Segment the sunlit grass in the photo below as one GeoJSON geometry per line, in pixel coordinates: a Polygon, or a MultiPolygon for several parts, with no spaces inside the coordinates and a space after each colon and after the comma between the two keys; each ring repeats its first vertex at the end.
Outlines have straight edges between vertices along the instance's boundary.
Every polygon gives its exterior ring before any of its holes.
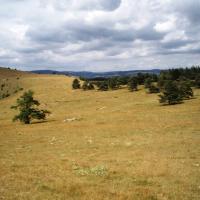
{"type": "Polygon", "coordinates": [[[29,126],[11,122],[15,111],[9,109],[23,92],[20,92],[0,101],[0,163],[1,167],[0,174],[0,193],[1,199],[88,199],[142,199],[147,200],[162,199],[179,199],[184,200],[199,199],[200,195],[200,158],[200,126],[199,122],[200,116],[200,90],[195,90],[195,98],[179,105],[171,106],[160,106],[157,95],[147,94],[142,86],[138,92],[131,93],[126,88],[114,91],[101,92],[93,91],[71,90],[71,83],[73,79],[64,76],[42,75],[38,76],[24,77],[21,81],[25,90],[29,88],[35,91],[35,96],[41,103],[41,107],[53,112],[45,123],[34,123],[29,126]],[[65,119],[80,119],[69,121],[65,119]]]}

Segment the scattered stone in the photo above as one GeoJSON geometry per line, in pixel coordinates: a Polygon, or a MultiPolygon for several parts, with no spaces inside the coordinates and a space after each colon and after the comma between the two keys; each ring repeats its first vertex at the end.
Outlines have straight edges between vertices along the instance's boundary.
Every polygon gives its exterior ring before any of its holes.
{"type": "Polygon", "coordinates": [[[98,108],[95,110],[102,110],[106,108],[105,106],[103,107],[98,108]]]}
{"type": "Polygon", "coordinates": [[[132,142],[128,141],[126,143],[125,141],[125,146],[129,147],[132,146],[132,142]]]}
{"type": "Polygon", "coordinates": [[[74,118],[68,118],[62,121],[64,122],[68,122],[79,121],[80,119],[81,118],[77,118],[73,117],[74,118]]]}
{"type": "Polygon", "coordinates": [[[92,139],[88,139],[87,143],[88,142],[90,144],[94,143],[93,142],[92,139]]]}
{"type": "Polygon", "coordinates": [[[198,167],[200,166],[200,164],[198,163],[194,163],[193,166],[198,167]]]}
{"type": "Polygon", "coordinates": [[[55,136],[54,138],[53,136],[51,140],[50,139],[50,144],[54,144],[54,143],[56,140],[55,136]]]}

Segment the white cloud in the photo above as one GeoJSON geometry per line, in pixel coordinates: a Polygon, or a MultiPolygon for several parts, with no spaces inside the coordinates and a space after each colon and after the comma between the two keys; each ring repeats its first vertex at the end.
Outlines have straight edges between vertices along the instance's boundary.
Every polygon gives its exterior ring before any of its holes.
{"type": "Polygon", "coordinates": [[[188,40],[188,37],[186,35],[184,30],[182,30],[178,31],[180,30],[172,32],[171,32],[166,35],[162,41],[163,42],[165,43],[173,41],[182,40],[188,40]]]}
{"type": "Polygon", "coordinates": [[[168,32],[172,31],[176,29],[176,18],[173,16],[171,16],[167,21],[161,22],[156,23],[156,25],[154,27],[155,30],[159,32],[168,32]]]}

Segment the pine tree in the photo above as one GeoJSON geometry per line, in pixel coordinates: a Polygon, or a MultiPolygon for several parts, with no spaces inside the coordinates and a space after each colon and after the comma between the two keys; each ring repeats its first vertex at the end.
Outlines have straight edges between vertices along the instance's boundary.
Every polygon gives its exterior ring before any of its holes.
{"type": "Polygon", "coordinates": [[[152,81],[150,77],[146,79],[145,78],[144,84],[145,88],[150,88],[152,81]]]}
{"type": "Polygon", "coordinates": [[[102,82],[98,84],[98,90],[105,91],[107,91],[109,89],[107,81],[102,81],[102,82]]]}
{"type": "Polygon", "coordinates": [[[200,88],[200,74],[196,76],[195,79],[195,86],[196,88],[200,88]]]}
{"type": "Polygon", "coordinates": [[[80,89],[81,88],[80,81],[78,79],[74,79],[72,84],[72,88],[75,89],[80,89]]]}
{"type": "Polygon", "coordinates": [[[116,78],[111,78],[109,79],[108,80],[108,87],[112,90],[119,88],[119,86],[116,78]]]}
{"type": "Polygon", "coordinates": [[[34,92],[30,90],[26,92],[18,99],[17,100],[17,105],[11,107],[11,109],[17,109],[21,112],[13,118],[13,122],[14,121],[18,120],[26,124],[30,124],[31,120],[34,119],[43,120],[46,118],[46,114],[49,114],[50,112],[46,110],[40,110],[36,107],[40,105],[39,101],[35,100],[33,97],[34,92]]]}
{"type": "Polygon", "coordinates": [[[148,89],[149,89],[149,93],[159,93],[160,91],[160,89],[154,85],[152,84],[151,84],[148,89]]]}
{"type": "Polygon", "coordinates": [[[180,87],[179,85],[180,93],[183,99],[188,99],[192,97],[193,97],[193,91],[191,87],[189,82],[187,81],[184,81],[180,82],[180,87]]]}
{"type": "Polygon", "coordinates": [[[183,97],[177,84],[177,82],[169,80],[170,81],[166,81],[166,82],[163,89],[163,94],[158,96],[160,97],[160,103],[164,104],[168,104],[171,105],[181,103],[183,99],[183,97]]]}
{"type": "Polygon", "coordinates": [[[121,76],[117,77],[117,83],[119,86],[122,85],[127,85],[129,80],[129,76],[121,76]]]}
{"type": "Polygon", "coordinates": [[[138,82],[136,77],[131,77],[129,80],[128,87],[129,85],[129,90],[132,91],[137,91],[138,90],[137,85],[138,87],[138,82]]]}

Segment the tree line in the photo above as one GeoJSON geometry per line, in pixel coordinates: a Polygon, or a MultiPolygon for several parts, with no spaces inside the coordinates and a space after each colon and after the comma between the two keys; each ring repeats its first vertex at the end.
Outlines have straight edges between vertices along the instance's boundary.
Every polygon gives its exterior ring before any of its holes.
{"type": "Polygon", "coordinates": [[[193,98],[193,87],[200,88],[200,66],[194,66],[190,68],[182,68],[165,70],[161,71],[159,75],[155,74],[139,73],[133,76],[122,76],[106,78],[102,77],[99,77],[91,79],[80,78],[80,80],[76,78],[72,84],[72,88],[74,89],[93,90],[96,88],[100,91],[116,90],[122,87],[127,86],[131,92],[138,91],[138,86],[143,84],[149,94],[154,93],[158,93],[159,98],[159,102],[164,105],[166,104],[171,105],[180,103],[187,99],[193,98]],[[81,85],[81,81],[84,83],[81,85]]]}

